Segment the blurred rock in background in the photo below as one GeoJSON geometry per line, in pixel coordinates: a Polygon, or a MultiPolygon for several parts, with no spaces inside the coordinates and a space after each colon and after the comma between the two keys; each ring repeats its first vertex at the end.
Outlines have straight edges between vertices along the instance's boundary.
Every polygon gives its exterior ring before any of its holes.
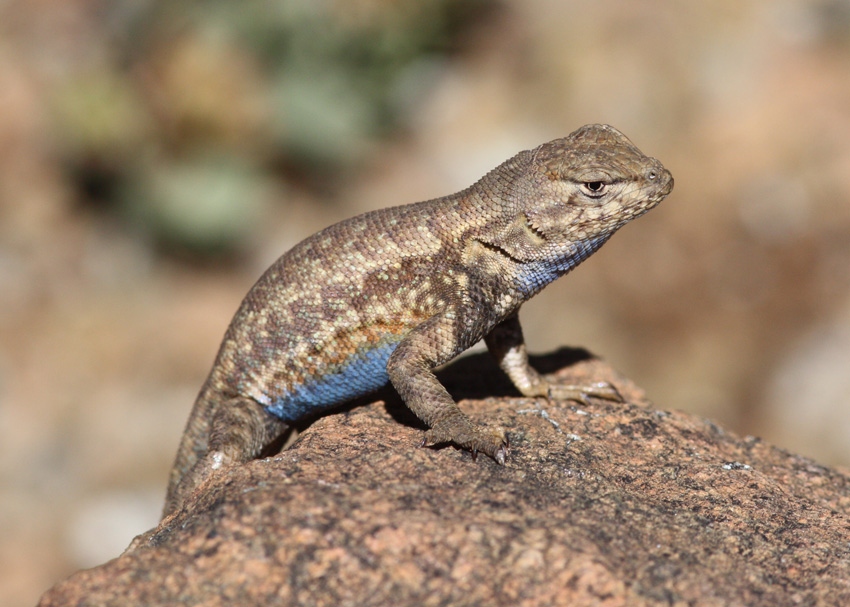
{"type": "Polygon", "coordinates": [[[33,604],[40,592],[72,571],[116,556],[133,535],[155,523],[178,436],[230,318],[247,289],[269,263],[299,240],[328,224],[363,211],[447,194],[467,186],[507,157],[591,122],[610,122],[672,170],[677,190],[660,208],[624,230],[589,262],[524,307],[523,318],[530,349],[541,353],[565,344],[587,346],[644,387],[660,408],[684,408],[827,463],[850,464],[850,313],[850,5],[840,0],[689,3],[526,0],[205,1],[201,2],[38,0],[0,5],[0,537],[0,592],[10,607],[33,604]]]}

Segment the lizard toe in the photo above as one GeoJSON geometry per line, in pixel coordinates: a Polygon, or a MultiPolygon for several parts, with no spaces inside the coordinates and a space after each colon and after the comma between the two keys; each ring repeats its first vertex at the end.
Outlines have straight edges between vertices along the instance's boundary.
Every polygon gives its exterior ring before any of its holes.
{"type": "Polygon", "coordinates": [[[432,445],[446,443],[452,443],[463,449],[470,451],[475,462],[479,453],[484,453],[503,466],[509,453],[509,441],[504,431],[500,428],[492,428],[482,427],[469,423],[464,423],[456,426],[436,425],[426,432],[422,445],[432,445]]]}
{"type": "Polygon", "coordinates": [[[581,404],[587,404],[589,398],[597,398],[619,403],[625,402],[624,398],[614,386],[608,382],[598,382],[586,385],[566,385],[550,384],[549,396],[551,399],[566,400],[571,400],[581,404]]]}

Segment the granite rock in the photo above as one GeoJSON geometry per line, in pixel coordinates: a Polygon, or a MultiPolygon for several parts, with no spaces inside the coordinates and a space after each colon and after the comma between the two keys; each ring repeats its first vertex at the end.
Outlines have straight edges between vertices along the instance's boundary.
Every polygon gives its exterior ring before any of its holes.
{"type": "Polygon", "coordinates": [[[625,405],[597,400],[579,404],[517,397],[486,355],[467,356],[449,367],[440,377],[474,420],[507,428],[513,445],[506,467],[451,447],[418,449],[422,428],[390,391],[311,423],[282,453],[221,473],[203,486],[183,511],[162,523],[143,544],[98,567],[75,574],[45,593],[39,605],[200,605],[423,606],[506,605],[635,606],[676,605],[723,606],[850,605],[850,474],[787,452],[752,437],[740,438],[701,418],[656,409],[635,385],[583,351],[563,350],[534,362],[564,382],[611,381],[624,394],[625,405]]]}

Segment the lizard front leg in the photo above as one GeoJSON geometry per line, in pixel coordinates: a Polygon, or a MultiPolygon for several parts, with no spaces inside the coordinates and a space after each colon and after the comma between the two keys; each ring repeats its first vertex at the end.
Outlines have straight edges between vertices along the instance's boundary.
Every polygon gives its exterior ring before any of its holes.
{"type": "Polygon", "coordinates": [[[500,366],[520,393],[530,397],[541,396],[546,398],[563,399],[585,402],[588,397],[595,397],[622,403],[622,397],[611,384],[604,382],[588,385],[564,385],[549,382],[530,365],[518,315],[514,314],[497,325],[485,337],[485,342],[490,352],[497,360],[500,366]]]}
{"type": "Polygon", "coordinates": [[[480,451],[491,457],[499,463],[504,464],[508,449],[508,441],[502,429],[490,429],[476,425],[467,415],[463,413],[433,373],[433,369],[452,358],[466,347],[455,342],[457,320],[443,314],[432,318],[413,329],[397,346],[387,363],[387,371],[391,382],[406,404],[430,429],[426,432],[423,445],[450,442],[469,450],[475,455],[480,451]]]}

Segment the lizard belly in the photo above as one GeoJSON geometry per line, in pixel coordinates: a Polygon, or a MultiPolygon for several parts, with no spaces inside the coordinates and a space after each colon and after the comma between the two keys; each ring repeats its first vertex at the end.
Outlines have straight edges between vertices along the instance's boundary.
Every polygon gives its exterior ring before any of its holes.
{"type": "Polygon", "coordinates": [[[387,384],[389,380],[386,367],[389,358],[401,339],[400,334],[397,340],[382,343],[370,348],[356,352],[321,376],[313,376],[282,394],[266,397],[264,404],[269,412],[286,422],[294,421],[303,417],[374,391],[387,384]]]}

